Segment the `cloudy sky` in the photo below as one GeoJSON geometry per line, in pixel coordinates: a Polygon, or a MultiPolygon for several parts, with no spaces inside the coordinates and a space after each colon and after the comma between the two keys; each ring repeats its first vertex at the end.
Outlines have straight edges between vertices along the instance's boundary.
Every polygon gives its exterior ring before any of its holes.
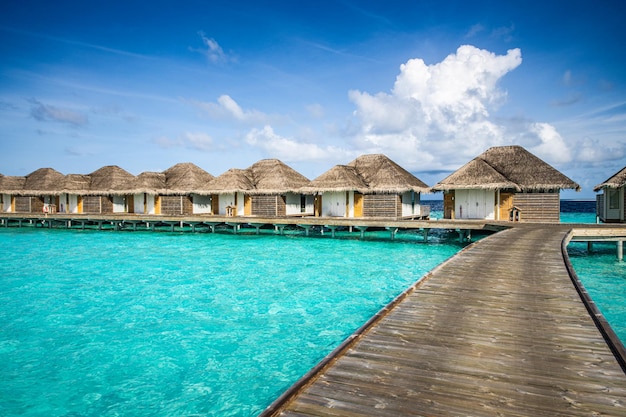
{"type": "Polygon", "coordinates": [[[593,187],[626,165],[626,8],[621,1],[516,2],[482,1],[253,1],[35,1],[1,1],[0,6],[0,174],[25,175],[41,167],[52,167],[63,173],[90,173],[105,165],[117,165],[136,175],[144,171],[162,171],[179,162],[192,162],[216,176],[231,168],[245,168],[263,158],[278,158],[312,180],[336,164],[345,164],[363,153],[384,153],[431,186],[491,146],[520,144],[582,185],[582,193],[564,193],[563,198],[594,198],[593,187]]]}

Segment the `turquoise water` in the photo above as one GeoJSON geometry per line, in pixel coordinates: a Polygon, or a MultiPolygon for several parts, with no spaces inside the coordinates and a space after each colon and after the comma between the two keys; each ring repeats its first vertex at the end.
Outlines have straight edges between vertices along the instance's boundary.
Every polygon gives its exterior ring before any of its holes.
{"type": "Polygon", "coordinates": [[[433,235],[427,245],[419,235],[402,233],[392,242],[385,231],[378,234],[384,239],[304,237],[299,233],[279,237],[270,232],[254,235],[90,231],[1,228],[0,237],[0,416],[252,416],[257,414],[392,299],[434,267],[460,250],[456,235],[433,235]]]}
{"type": "Polygon", "coordinates": [[[617,260],[615,243],[594,243],[591,252],[587,251],[587,242],[571,242],[568,246],[568,252],[572,264],[579,278],[600,310],[624,345],[626,345],[626,262],[621,262],[617,260]]]}

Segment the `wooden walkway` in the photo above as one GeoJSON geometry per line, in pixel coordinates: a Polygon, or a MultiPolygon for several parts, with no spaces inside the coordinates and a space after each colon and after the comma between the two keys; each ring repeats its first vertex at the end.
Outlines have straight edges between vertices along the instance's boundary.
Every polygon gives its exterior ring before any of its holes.
{"type": "Polygon", "coordinates": [[[568,227],[541,225],[533,227],[518,227],[498,233],[474,244],[434,270],[345,343],[261,414],[265,416],[506,416],[626,416],[626,375],[583,303],[568,273],[561,249],[568,227]]]}

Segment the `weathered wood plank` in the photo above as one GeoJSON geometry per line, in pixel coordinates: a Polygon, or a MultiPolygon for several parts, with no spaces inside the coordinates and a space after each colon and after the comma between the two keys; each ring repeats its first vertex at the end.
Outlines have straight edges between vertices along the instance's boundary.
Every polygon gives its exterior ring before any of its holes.
{"type": "Polygon", "coordinates": [[[559,245],[566,233],[562,228],[544,226],[518,228],[497,234],[474,245],[438,268],[341,355],[285,403],[272,409],[273,415],[370,416],[465,415],[550,416],[626,415],[626,376],[583,304],[566,270],[559,245]]]}

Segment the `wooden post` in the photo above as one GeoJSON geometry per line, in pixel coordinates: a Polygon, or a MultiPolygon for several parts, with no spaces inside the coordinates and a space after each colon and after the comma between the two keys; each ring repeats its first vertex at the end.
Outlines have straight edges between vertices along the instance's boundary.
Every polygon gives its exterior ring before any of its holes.
{"type": "Polygon", "coordinates": [[[619,261],[623,261],[623,240],[619,240],[616,242],[617,250],[617,258],[619,261]]]}

